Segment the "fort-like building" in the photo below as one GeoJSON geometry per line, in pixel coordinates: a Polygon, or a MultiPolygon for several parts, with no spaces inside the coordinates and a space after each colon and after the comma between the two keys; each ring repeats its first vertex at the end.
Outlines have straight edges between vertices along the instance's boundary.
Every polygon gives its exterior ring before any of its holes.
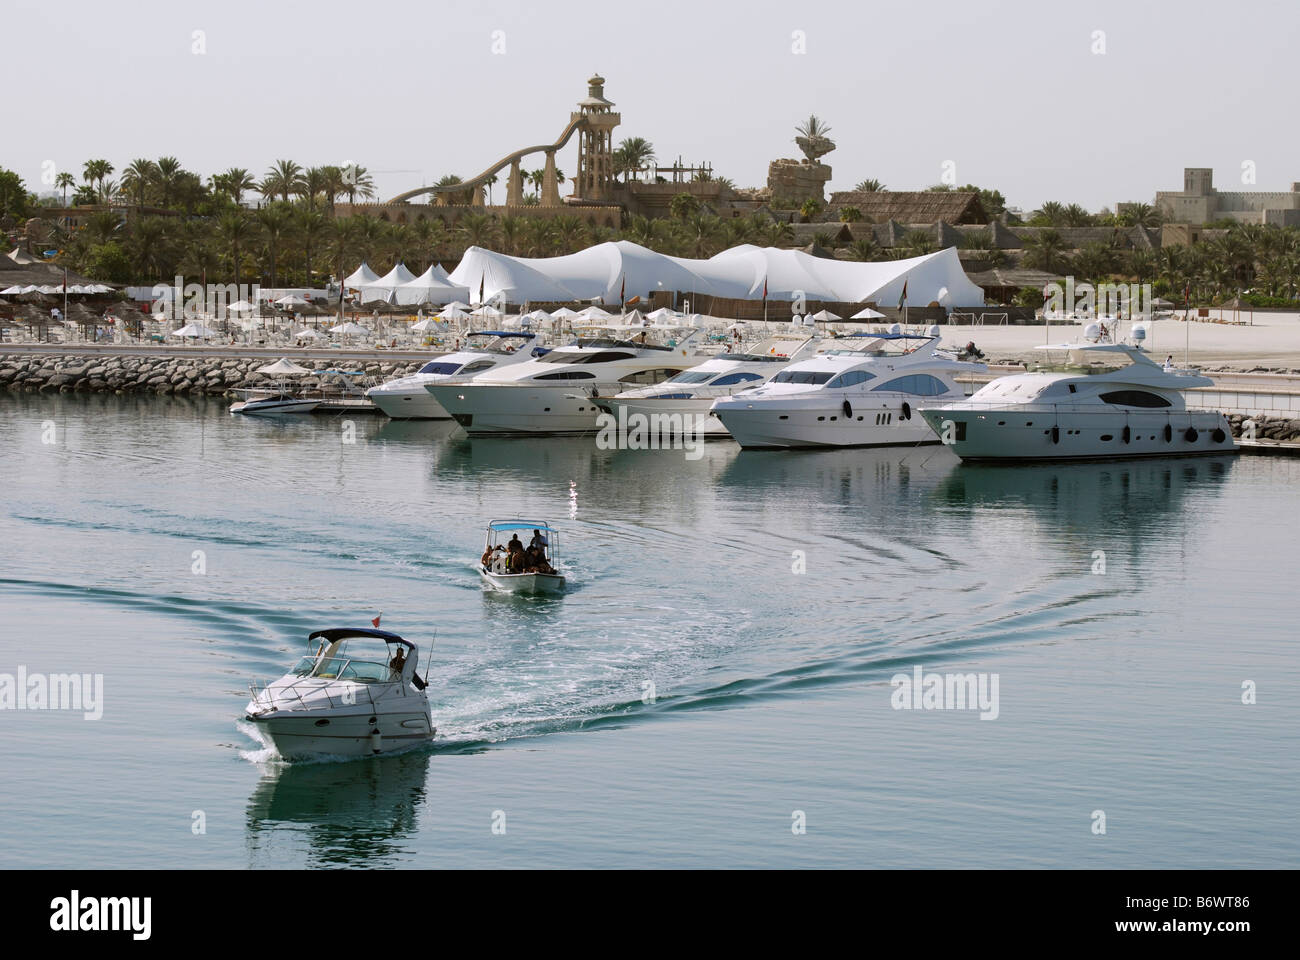
{"type": "Polygon", "coordinates": [[[1184,189],[1178,192],[1168,191],[1157,192],[1154,205],[1169,223],[1200,225],[1222,220],[1232,220],[1242,223],[1284,226],[1300,226],[1300,183],[1293,183],[1290,192],[1244,191],[1218,191],[1213,184],[1213,171],[1209,168],[1184,168],[1184,189]]]}

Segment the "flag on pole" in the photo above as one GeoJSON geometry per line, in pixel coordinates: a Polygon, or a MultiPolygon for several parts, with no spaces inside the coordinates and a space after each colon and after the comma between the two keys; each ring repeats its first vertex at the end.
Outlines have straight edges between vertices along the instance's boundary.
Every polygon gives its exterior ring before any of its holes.
{"type": "Polygon", "coordinates": [[[625,306],[625,298],[626,276],[627,275],[623,274],[620,287],[620,305],[625,306]]]}
{"type": "Polygon", "coordinates": [[[1190,280],[1185,282],[1185,306],[1190,306],[1190,280]]]}
{"type": "Polygon", "coordinates": [[[907,281],[906,278],[901,294],[899,304],[899,309],[902,310],[906,304],[907,294],[907,281]]]}
{"type": "Polygon", "coordinates": [[[485,272],[481,277],[480,286],[479,299],[478,301],[481,306],[484,301],[484,296],[485,272]]]}
{"type": "Polygon", "coordinates": [[[382,616],[382,612],[370,621],[376,629],[379,628],[382,616]]]}

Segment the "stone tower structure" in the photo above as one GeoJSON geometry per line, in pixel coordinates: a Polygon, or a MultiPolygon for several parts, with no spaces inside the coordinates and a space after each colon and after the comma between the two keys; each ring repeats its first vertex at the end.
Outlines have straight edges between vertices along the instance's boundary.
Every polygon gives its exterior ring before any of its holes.
{"type": "MultiPolygon", "coordinates": [[[[604,78],[596,74],[588,80],[588,95],[578,103],[579,110],[571,114],[571,120],[584,119],[585,123],[579,131],[578,170],[574,180],[574,197],[583,200],[609,200],[614,177],[613,152],[613,129],[621,123],[621,114],[612,111],[613,103],[605,98],[603,88],[604,78]]],[[[548,163],[553,163],[553,157],[548,155],[548,163]]]]}

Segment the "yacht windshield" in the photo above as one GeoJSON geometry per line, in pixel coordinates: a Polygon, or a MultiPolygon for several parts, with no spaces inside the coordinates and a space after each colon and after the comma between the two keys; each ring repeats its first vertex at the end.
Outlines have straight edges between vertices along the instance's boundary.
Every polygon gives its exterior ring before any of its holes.
{"type": "Polygon", "coordinates": [[[833,373],[829,371],[795,370],[785,370],[773,377],[773,382],[784,383],[819,385],[827,383],[832,377],[833,373]]]}
{"type": "Polygon", "coordinates": [[[431,361],[420,368],[419,373],[424,374],[432,374],[449,375],[454,373],[459,369],[461,365],[453,362],[431,361]]]}
{"type": "Polygon", "coordinates": [[[698,383],[702,383],[707,381],[716,374],[716,371],[685,371],[673,377],[667,382],[681,384],[698,383]]]}

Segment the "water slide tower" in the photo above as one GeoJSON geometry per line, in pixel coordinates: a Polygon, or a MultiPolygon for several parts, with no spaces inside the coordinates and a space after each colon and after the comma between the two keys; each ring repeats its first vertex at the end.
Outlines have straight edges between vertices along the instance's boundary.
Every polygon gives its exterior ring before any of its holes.
{"type": "Polygon", "coordinates": [[[574,180],[574,197],[578,199],[600,201],[609,199],[615,173],[613,162],[613,130],[621,123],[621,114],[612,111],[613,103],[604,97],[604,78],[595,74],[588,80],[588,95],[578,103],[579,110],[571,114],[571,122],[581,119],[585,121],[579,130],[578,170],[574,180]]]}

